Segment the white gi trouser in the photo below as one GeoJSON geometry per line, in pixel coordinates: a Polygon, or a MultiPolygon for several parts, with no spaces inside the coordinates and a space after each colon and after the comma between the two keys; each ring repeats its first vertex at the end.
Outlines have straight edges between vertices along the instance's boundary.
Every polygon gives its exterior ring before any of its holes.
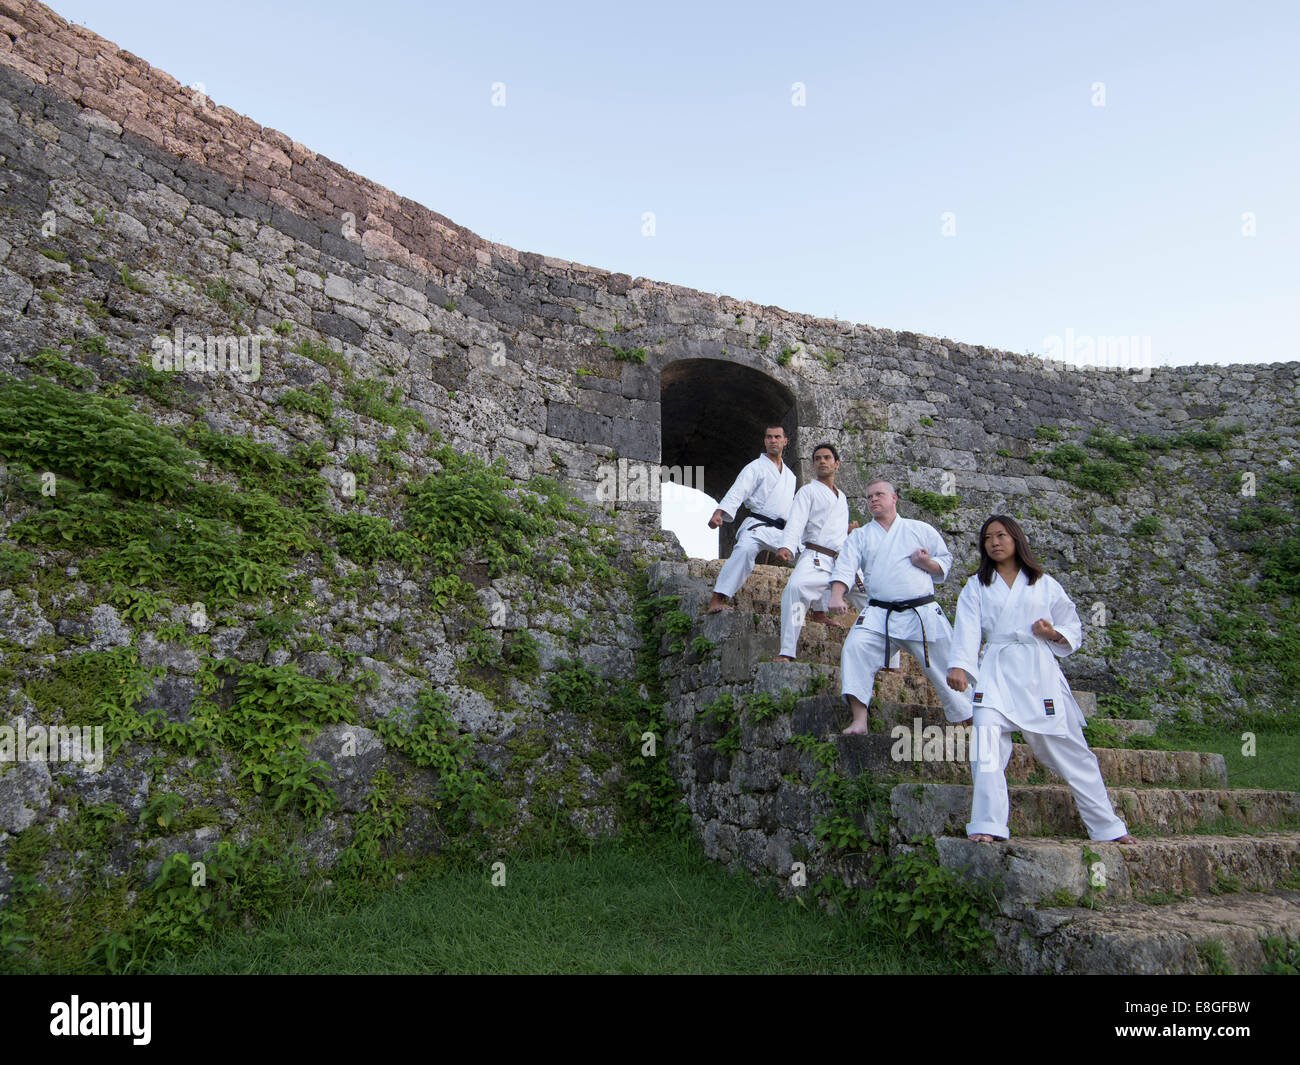
{"type": "MultiPolygon", "coordinates": [[[[851,695],[868,706],[872,696],[876,671],[884,667],[885,634],[868,630],[864,625],[855,623],[845,640],[841,658],[842,693],[846,697],[851,695]]],[[[921,639],[903,639],[890,635],[890,650],[900,648],[907,651],[922,667],[924,673],[938,694],[949,722],[965,721],[971,717],[971,691],[958,693],[949,688],[946,681],[951,639],[928,639],[929,666],[925,667],[925,652],[921,639]]],[[[894,669],[899,658],[896,653],[889,664],[894,669]]]]}
{"type": "MultiPolygon", "coordinates": [[[[795,658],[799,638],[810,604],[815,611],[825,611],[829,605],[831,576],[835,561],[828,553],[807,548],[800,553],[783,592],[782,602],[781,655],[795,658]]],[[[859,612],[866,606],[868,597],[866,593],[850,588],[843,598],[859,612]]]]}
{"type": "Polygon", "coordinates": [[[729,598],[734,596],[752,572],[758,553],[762,550],[777,551],[780,547],[784,532],[771,525],[744,525],[738,535],[735,547],[719,572],[714,588],[715,592],[729,598]]]}
{"type": "Polygon", "coordinates": [[[971,819],[967,826],[967,835],[979,833],[1009,838],[1009,803],[1005,769],[1012,752],[1012,732],[1020,730],[1038,762],[1067,781],[1090,838],[1094,840],[1114,840],[1128,833],[1126,826],[1116,815],[1108,796],[1096,756],[1088,747],[1078,723],[1071,715],[1067,717],[1069,732],[1058,735],[1046,735],[1022,730],[993,707],[976,706],[974,710],[973,744],[995,743],[996,749],[991,756],[983,751],[971,750],[973,797],[971,819]]]}

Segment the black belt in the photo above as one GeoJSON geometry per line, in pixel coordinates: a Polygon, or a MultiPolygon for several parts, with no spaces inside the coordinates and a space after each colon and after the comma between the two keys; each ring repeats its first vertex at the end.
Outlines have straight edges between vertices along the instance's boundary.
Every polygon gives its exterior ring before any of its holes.
{"type": "Polygon", "coordinates": [[[784,530],[786,523],[786,519],[782,518],[775,518],[750,510],[749,517],[758,519],[753,526],[750,526],[751,529],[762,526],[771,526],[779,530],[784,530]]]}
{"type": "Polygon", "coordinates": [[[923,645],[923,652],[925,667],[929,668],[928,649],[928,644],[924,627],[924,621],[917,608],[936,601],[936,597],[933,593],[928,595],[909,600],[892,602],[870,599],[868,607],[880,607],[886,609],[885,636],[885,653],[884,668],[888,668],[891,655],[891,648],[889,632],[890,615],[894,612],[912,610],[916,613],[922,629],[923,645]]]}

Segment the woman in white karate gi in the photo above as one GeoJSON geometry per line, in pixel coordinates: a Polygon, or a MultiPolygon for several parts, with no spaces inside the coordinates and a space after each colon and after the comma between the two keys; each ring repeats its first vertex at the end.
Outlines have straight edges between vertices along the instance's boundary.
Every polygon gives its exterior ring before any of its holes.
{"type": "Polygon", "coordinates": [[[1035,559],[1017,521],[1004,515],[994,515],[984,522],[979,535],[980,566],[964,585],[957,606],[947,684],[955,691],[964,692],[968,682],[974,685],[972,752],[973,803],[968,837],[981,843],[1009,837],[1009,807],[1005,768],[1012,751],[1011,732],[1020,730],[1038,761],[1067,781],[1091,839],[1136,843],[1112,808],[1097,761],[1082,735],[1084,717],[1057,662],[1081,645],[1082,629],[1076,608],[1057,581],[1045,573],[1035,559]],[[979,651],[982,638],[987,642],[982,656],[979,651]]]}

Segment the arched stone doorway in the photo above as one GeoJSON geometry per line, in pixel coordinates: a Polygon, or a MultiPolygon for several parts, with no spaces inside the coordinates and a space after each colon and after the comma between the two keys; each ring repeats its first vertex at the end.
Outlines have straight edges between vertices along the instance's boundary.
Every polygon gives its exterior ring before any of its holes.
{"type": "MultiPolygon", "coordinates": [[[[736,363],[715,359],[685,359],[667,365],[660,373],[661,409],[661,462],[666,466],[703,467],[704,485],[696,485],[716,500],[722,497],[745,465],[762,454],[764,430],[769,425],[782,424],[790,441],[784,456],[798,475],[798,414],[795,396],[787,387],[762,372],[736,363]]],[[[736,522],[721,527],[719,543],[719,557],[727,557],[734,546],[736,522]]]]}

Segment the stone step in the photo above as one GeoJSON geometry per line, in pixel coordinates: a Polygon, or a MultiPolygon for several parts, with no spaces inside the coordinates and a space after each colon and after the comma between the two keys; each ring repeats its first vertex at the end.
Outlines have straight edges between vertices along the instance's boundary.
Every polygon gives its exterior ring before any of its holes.
{"type": "Polygon", "coordinates": [[[801,692],[807,690],[814,683],[813,678],[825,678],[818,698],[832,698],[840,702],[840,672],[838,667],[799,662],[789,663],[762,660],[753,665],[752,683],[754,691],[778,696],[787,691],[801,692]]]}
{"type": "MultiPolygon", "coordinates": [[[[906,733],[859,736],[832,735],[840,754],[840,772],[851,777],[865,773],[886,777],[893,775],[945,783],[970,784],[970,726],[948,726],[939,731],[930,726],[927,741],[925,725],[905,724],[906,733]]],[[[1168,787],[1226,789],[1228,784],[1225,757],[1216,753],[1094,748],[1103,778],[1108,785],[1164,785],[1168,787]]],[[[1005,773],[1010,784],[1065,783],[1037,762],[1027,744],[1015,743],[1005,773]]]]}
{"type": "MultiPolygon", "coordinates": [[[[839,692],[839,669],[803,663],[759,662],[754,669],[753,689],[777,696],[788,690],[805,691],[814,675],[827,677],[822,694],[799,702],[793,732],[825,739],[838,738],[842,729],[850,723],[851,716],[839,692]]],[[[1118,773],[1123,781],[1140,784],[1177,783],[1194,787],[1227,787],[1226,763],[1221,755],[1201,752],[1173,752],[1094,748],[1102,765],[1104,779],[1111,780],[1110,774],[1118,773]]],[[[887,743],[885,756],[894,742],[893,730],[900,725],[913,732],[919,719],[921,730],[934,726],[947,727],[949,723],[940,704],[923,676],[905,673],[879,674],[869,719],[872,736],[887,743]],[[915,701],[924,696],[932,702],[915,701]]],[[[1029,775],[1035,768],[1026,761],[1033,758],[1026,744],[1015,744],[1007,773],[1029,775]]],[[[869,768],[876,772],[885,767],[877,755],[869,768]]],[[[960,762],[962,781],[968,781],[967,761],[960,762]]],[[[932,774],[941,777],[949,771],[938,768],[932,774]]]]}
{"type": "MultiPolygon", "coordinates": [[[[1262,894],[1247,893],[1195,898],[1169,905],[1148,905],[1134,902],[1099,910],[1080,908],[1047,908],[1027,912],[1022,921],[1006,922],[1014,931],[999,936],[1003,959],[1023,974],[1054,974],[1067,973],[1155,975],[1264,972],[1267,962],[1262,936],[1294,941],[1300,938],[1300,890],[1280,890],[1262,894]]],[[[1132,1023],[1164,1025],[1171,1022],[1167,1014],[1157,1019],[1133,1014],[1132,1023]]],[[[1189,1024],[1223,1023],[1203,1019],[1189,1024]]]]}
{"type": "MultiPolygon", "coordinates": [[[[1090,717],[1088,725],[1099,725],[1108,726],[1114,729],[1121,739],[1127,739],[1135,735],[1148,736],[1153,736],[1157,729],[1157,722],[1149,720],[1137,720],[1116,718],[1090,717]]],[[[1080,694],[1076,692],[1076,698],[1080,694]]]]}
{"type": "Polygon", "coordinates": [[[887,734],[900,724],[911,728],[915,718],[921,717],[923,727],[934,724],[943,725],[948,723],[937,696],[922,673],[903,670],[903,680],[898,682],[902,689],[888,687],[887,679],[891,674],[881,673],[877,675],[876,690],[869,716],[870,732],[887,734]],[[910,698],[914,693],[924,693],[929,701],[910,698]]]}
{"type": "MultiPolygon", "coordinates": [[[[739,611],[724,611],[717,614],[701,614],[691,636],[686,640],[688,645],[697,634],[724,648],[732,647],[731,654],[746,654],[751,662],[772,660],[780,651],[780,623],[778,617],[759,617],[756,622],[752,614],[739,611]]],[[[797,659],[801,662],[839,667],[844,632],[838,626],[809,621],[804,627],[798,649],[797,659]]]]}
{"type": "Polygon", "coordinates": [[[1251,836],[1179,835],[1124,845],[1112,842],[1027,839],[985,844],[951,836],[935,840],[940,863],[969,880],[999,883],[998,902],[1004,914],[1019,915],[1025,906],[1073,906],[1084,900],[1096,906],[1118,901],[1149,901],[1152,896],[1193,896],[1300,887],[1300,831],[1251,836]]]}
{"type": "MultiPolygon", "coordinates": [[[[716,643],[733,636],[756,635],[772,640],[773,656],[779,651],[781,625],[779,614],[760,614],[739,609],[715,614],[699,613],[700,632],[716,643]]],[[[844,637],[854,619],[850,616],[844,624],[819,622],[809,619],[802,628],[796,654],[797,660],[832,665],[839,665],[844,637]]]]}
{"type": "MultiPolygon", "coordinates": [[[[810,619],[803,626],[796,652],[796,658],[801,661],[820,662],[839,665],[842,654],[843,643],[853,619],[851,616],[844,625],[832,622],[824,623],[810,619]]],[[[772,622],[776,623],[776,631],[779,637],[779,618],[772,618],[772,622]]]]}
{"type": "MultiPolygon", "coordinates": [[[[1171,834],[1203,828],[1241,829],[1276,829],[1300,827],[1300,793],[1251,789],[1192,789],[1108,787],[1108,793],[1117,813],[1133,833],[1171,834]]],[[[971,786],[920,782],[897,785],[891,792],[891,806],[904,839],[920,835],[965,837],[970,814],[971,786]]],[[[1069,789],[1062,785],[1010,785],[1009,826],[1013,837],[1086,837],[1069,789]]]]}
{"type": "MultiPolygon", "coordinates": [[[[819,696],[797,702],[793,733],[813,735],[820,739],[836,738],[853,718],[840,692],[838,670],[819,670],[832,680],[819,696]]],[[[870,718],[871,727],[887,730],[878,734],[888,740],[888,722],[906,723],[910,729],[914,719],[920,718],[923,726],[946,723],[943,708],[936,702],[927,704],[910,701],[902,702],[873,700],[870,718]]],[[[770,663],[761,669],[755,684],[756,689],[778,694],[779,690],[771,679],[781,673],[787,674],[802,664],[770,663]]],[[[908,690],[908,678],[897,675],[883,676],[877,678],[877,688],[886,687],[894,689],[895,697],[915,698],[916,692],[908,690]]],[[[808,667],[806,675],[811,675],[812,669],[808,667]]]]}
{"type": "MultiPolygon", "coordinates": [[[[931,702],[889,699],[876,696],[870,708],[868,721],[871,734],[889,735],[899,724],[911,729],[916,719],[920,719],[922,728],[934,725],[945,726],[948,722],[943,709],[936,696],[931,702]]],[[[877,689],[881,686],[879,681],[887,675],[879,674],[877,678],[877,689]]],[[[925,694],[933,697],[932,691],[927,684],[925,694]]]]}
{"type": "MultiPolygon", "coordinates": [[[[761,659],[751,662],[753,690],[778,695],[784,691],[806,691],[814,675],[827,678],[822,693],[834,696],[838,706],[845,706],[841,697],[840,671],[837,665],[801,662],[787,663],[761,659]]],[[[906,719],[909,724],[917,709],[936,714],[935,722],[945,720],[937,697],[928,681],[920,671],[903,670],[898,672],[877,674],[873,704],[879,702],[881,717],[904,719],[891,706],[906,706],[910,709],[906,719]]],[[[845,708],[843,722],[832,730],[837,732],[852,719],[845,708]]],[[[724,676],[726,670],[724,650],[724,676]]]]}

